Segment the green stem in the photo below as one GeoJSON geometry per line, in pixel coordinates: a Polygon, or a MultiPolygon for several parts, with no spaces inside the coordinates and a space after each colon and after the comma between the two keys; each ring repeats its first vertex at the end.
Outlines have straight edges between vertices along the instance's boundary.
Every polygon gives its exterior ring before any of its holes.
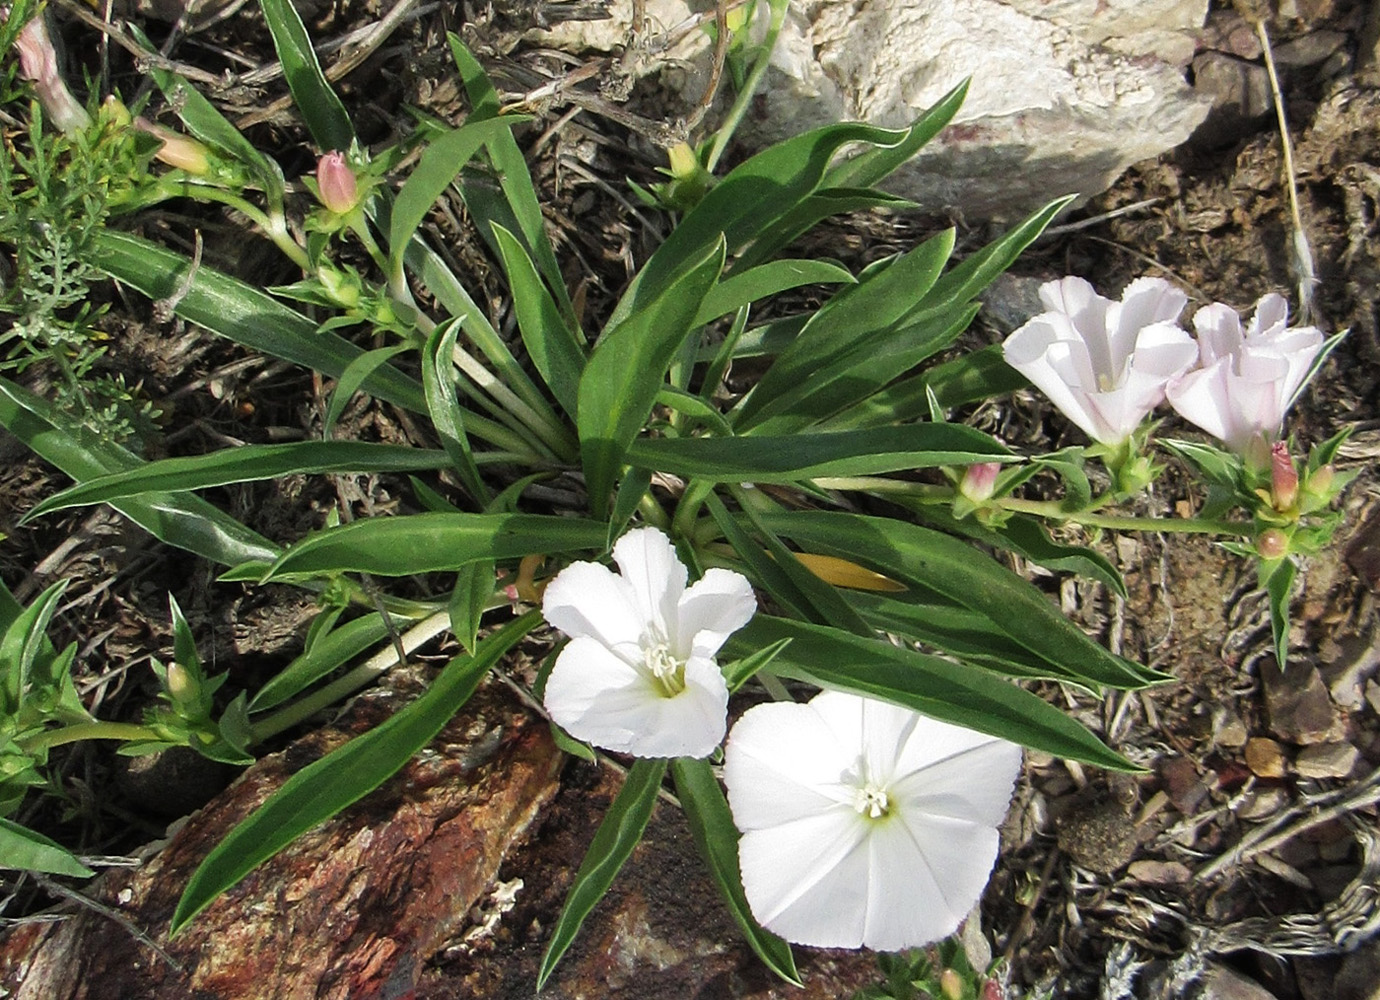
{"type": "MultiPolygon", "coordinates": [[[[396,648],[390,643],[369,659],[335,681],[253,724],[251,742],[258,743],[292,727],[333,704],[356,692],[399,663],[396,648]]],[[[421,646],[450,628],[450,617],[447,609],[434,614],[415,625],[400,637],[402,648],[408,656],[421,646]]]]}
{"type": "Polygon", "coordinates": [[[787,0],[769,0],[771,12],[770,23],[757,58],[741,92],[730,109],[723,124],[717,131],[711,141],[711,147],[705,162],[707,171],[712,174],[731,137],[744,116],[766,70],[784,20],[788,5],[787,0]]]}
{"type": "Polygon", "coordinates": [[[59,729],[47,730],[18,741],[22,750],[29,754],[74,742],[93,739],[108,739],[129,741],[157,739],[161,738],[152,729],[138,724],[95,721],[71,725],[59,729]]]}

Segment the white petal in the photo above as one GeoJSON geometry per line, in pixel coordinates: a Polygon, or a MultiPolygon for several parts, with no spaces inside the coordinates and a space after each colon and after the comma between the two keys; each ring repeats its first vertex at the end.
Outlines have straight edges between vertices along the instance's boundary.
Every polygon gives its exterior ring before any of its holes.
{"type": "Polygon", "coordinates": [[[1062,413],[1095,440],[1104,440],[1109,432],[1088,405],[1087,395],[1097,388],[1095,370],[1086,345],[1080,340],[1070,339],[1072,332],[1067,320],[1057,314],[1049,313],[1036,317],[1016,331],[1004,342],[1003,349],[1005,360],[1039,388],[1062,413]]]}
{"type": "Polygon", "coordinates": [[[1224,357],[1210,365],[1191,371],[1169,383],[1165,395],[1173,407],[1182,417],[1218,439],[1228,443],[1236,422],[1233,415],[1228,382],[1232,362],[1230,357],[1224,357]]]}
{"type": "Polygon", "coordinates": [[[1223,303],[1213,303],[1197,310],[1192,321],[1199,341],[1200,363],[1205,367],[1222,358],[1236,354],[1244,340],[1239,314],[1223,303]]]}
{"type": "Polygon", "coordinates": [[[724,739],[728,693],[722,674],[711,664],[693,661],[685,667],[686,688],[676,696],[667,698],[650,678],[630,666],[592,639],[575,639],[560,654],[546,685],[544,703],[553,720],[572,736],[608,750],[644,757],[707,756],[724,739]]]}
{"type": "Polygon", "coordinates": [[[1257,303],[1255,311],[1247,327],[1246,334],[1247,339],[1283,333],[1287,325],[1288,311],[1287,299],[1277,293],[1267,293],[1257,303]]]}
{"type": "Polygon", "coordinates": [[[754,915],[763,926],[794,943],[820,947],[860,947],[869,889],[867,840],[870,824],[851,808],[837,805],[825,812],[766,830],[746,832],[739,842],[739,857],[744,891],[754,915]]]}
{"type": "Polygon", "coordinates": [[[892,797],[907,815],[923,815],[936,819],[948,819],[996,828],[1006,815],[1021,765],[1021,750],[1016,744],[929,719],[922,719],[897,766],[898,776],[890,786],[892,797]]]}
{"type": "Polygon", "coordinates": [[[852,791],[840,785],[842,774],[855,764],[858,752],[856,739],[846,746],[839,743],[833,730],[813,707],[815,702],[806,705],[784,702],[753,706],[734,724],[725,749],[724,779],[735,824],[742,831],[774,826],[817,814],[843,801],[851,802],[852,791]]]}
{"type": "Polygon", "coordinates": [[[708,658],[713,657],[731,633],[746,625],[758,608],[751,583],[741,574],[723,568],[711,568],[683,594],[676,609],[671,642],[676,655],[686,659],[692,654],[708,658]]]}
{"type": "Polygon", "coordinates": [[[891,951],[920,946],[950,935],[980,898],[998,854],[999,837],[995,827],[915,817],[901,811],[878,824],[869,842],[869,893],[863,944],[871,949],[891,951]]]}
{"type": "Polygon", "coordinates": [[[625,581],[600,564],[589,562],[576,562],[562,570],[547,586],[543,598],[542,613],[549,623],[572,637],[591,637],[611,648],[629,644],[635,646],[646,628],[646,621],[637,608],[632,590],[625,581]]]}
{"type": "Polygon", "coordinates": [[[1123,292],[1119,317],[1121,324],[1136,332],[1150,325],[1162,323],[1175,324],[1187,301],[1187,294],[1164,279],[1143,276],[1131,282],[1123,292]]]}
{"type": "Polygon", "coordinates": [[[674,619],[675,609],[685,588],[687,573],[686,567],[681,563],[669,538],[658,529],[649,527],[626,532],[614,545],[613,556],[625,581],[631,589],[644,621],[653,624],[662,638],[669,638],[669,628],[674,619]]]}
{"type": "Polygon", "coordinates": [[[1111,302],[1096,293],[1092,285],[1084,279],[1076,276],[1070,276],[1060,280],[1042,284],[1037,292],[1048,310],[1066,315],[1078,331],[1085,337],[1092,330],[1105,330],[1107,309],[1111,302]]]}

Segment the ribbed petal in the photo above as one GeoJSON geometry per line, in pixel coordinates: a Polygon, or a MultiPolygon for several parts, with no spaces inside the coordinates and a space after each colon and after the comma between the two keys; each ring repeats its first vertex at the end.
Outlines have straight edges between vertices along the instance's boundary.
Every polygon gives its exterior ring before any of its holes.
{"type": "Polygon", "coordinates": [[[1047,313],[1033,319],[1012,334],[1003,344],[1005,360],[1028,379],[1069,419],[1095,440],[1105,440],[1107,431],[1087,404],[1088,392],[1096,389],[1096,374],[1086,346],[1081,340],[1067,339],[1072,332],[1066,318],[1057,314],[1047,313]]]}
{"type": "Polygon", "coordinates": [[[728,690],[721,674],[711,662],[691,661],[685,668],[686,687],[676,697],[666,697],[653,681],[592,639],[575,639],[562,651],[549,677],[543,701],[553,720],[571,735],[604,749],[644,757],[708,756],[722,741],[726,725],[728,690]]]}
{"type": "Polygon", "coordinates": [[[1288,315],[1287,299],[1277,293],[1266,293],[1257,303],[1255,311],[1246,329],[1246,339],[1253,339],[1258,336],[1267,336],[1281,334],[1286,330],[1288,315]]]}
{"type": "Polygon", "coordinates": [[[837,805],[827,811],[764,830],[747,832],[739,842],[739,857],[744,891],[754,916],[766,928],[795,943],[820,947],[860,947],[870,886],[867,842],[870,824],[851,808],[837,805]]]}
{"type": "Polygon", "coordinates": [[[746,625],[758,608],[750,582],[741,574],[723,568],[711,568],[683,594],[676,609],[673,628],[672,645],[679,657],[687,658],[691,655],[713,657],[731,633],[746,625]]]}
{"type": "Polygon", "coordinates": [[[878,824],[870,840],[870,887],[863,942],[867,948],[890,951],[920,946],[950,935],[980,898],[998,854],[999,838],[995,828],[945,819],[932,819],[901,812],[878,824]]]}
{"type": "Polygon", "coordinates": [[[851,802],[852,791],[839,784],[844,773],[855,764],[858,753],[856,739],[851,752],[839,743],[833,730],[812,707],[824,694],[808,705],[776,703],[753,706],[733,726],[725,751],[724,780],[736,826],[743,831],[775,826],[823,812],[837,804],[851,802]]]}
{"type": "Polygon", "coordinates": [[[1165,394],[1172,406],[1182,417],[1218,439],[1230,444],[1236,422],[1233,418],[1228,381],[1231,375],[1231,357],[1223,357],[1210,365],[1191,371],[1169,383],[1165,394]]]}
{"type": "Polygon", "coordinates": [[[1198,310],[1194,315],[1193,322],[1199,344],[1201,366],[1207,367],[1218,360],[1235,354],[1239,350],[1244,338],[1239,315],[1227,305],[1220,303],[1213,303],[1198,310]]]}
{"type": "Polygon", "coordinates": [[[669,638],[676,607],[685,589],[687,569],[680,561],[670,540],[663,532],[654,528],[642,528],[625,533],[613,547],[613,556],[627,585],[631,588],[637,607],[641,610],[644,622],[652,623],[660,637],[669,638]]]}
{"type": "Polygon", "coordinates": [[[996,827],[1006,814],[1021,765],[1021,749],[1014,744],[926,718],[917,728],[898,765],[900,776],[891,786],[892,798],[906,815],[922,815],[996,827]]]}
{"type": "Polygon", "coordinates": [[[547,622],[573,637],[591,637],[609,647],[636,646],[646,628],[646,618],[640,613],[632,587],[600,563],[576,562],[565,568],[549,583],[544,593],[542,611],[547,622]]]}

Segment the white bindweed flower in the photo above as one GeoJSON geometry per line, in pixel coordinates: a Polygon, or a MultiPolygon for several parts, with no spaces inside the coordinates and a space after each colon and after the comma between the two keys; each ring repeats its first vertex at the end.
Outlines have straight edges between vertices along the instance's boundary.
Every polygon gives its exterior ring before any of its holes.
{"type": "Polygon", "coordinates": [[[1272,293],[1260,298],[1251,321],[1243,332],[1240,316],[1226,304],[1214,303],[1199,310],[1193,317],[1199,345],[1199,366],[1171,381],[1166,397],[1179,414],[1242,455],[1260,437],[1271,441],[1279,435],[1287,407],[1303,384],[1325,339],[1314,327],[1288,328],[1288,304],[1282,296],[1272,293]]]}
{"type": "Polygon", "coordinates": [[[1007,810],[1021,762],[1021,749],[1012,743],[932,719],[885,702],[839,692],[824,692],[806,704],[776,703],[753,707],[734,725],[725,750],[724,778],[735,824],[742,833],[739,850],[743,886],[753,914],[762,925],[790,941],[804,945],[891,950],[920,946],[951,934],[980,897],[999,852],[998,826],[1007,810]]]}
{"type": "Polygon", "coordinates": [[[666,535],[651,527],[625,533],[612,550],[622,576],[595,562],[577,562],[560,572],[545,589],[542,611],[547,621],[573,638],[559,656],[545,686],[544,703],[553,720],[571,735],[605,749],[646,757],[708,756],[722,741],[726,727],[728,688],[714,657],[729,635],[747,623],[757,608],[750,582],[739,573],[714,567],[687,589],[687,572],[666,535]]]}
{"type": "Polygon", "coordinates": [[[1042,285],[1038,293],[1048,309],[1011,334],[1003,345],[1005,359],[1045,394],[1058,409],[1096,441],[1109,446],[1121,445],[1164,398],[1166,382],[1192,365],[1197,352],[1190,336],[1176,325],[1187,296],[1160,278],[1139,278],[1127,286],[1119,303],[1098,295],[1087,281],[1074,276],[1042,285]]]}

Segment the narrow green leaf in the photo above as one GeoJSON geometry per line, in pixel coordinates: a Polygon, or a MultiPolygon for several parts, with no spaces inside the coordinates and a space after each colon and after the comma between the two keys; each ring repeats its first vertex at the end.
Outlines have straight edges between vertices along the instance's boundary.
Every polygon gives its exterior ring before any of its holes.
{"type": "Polygon", "coordinates": [[[491,559],[482,559],[463,566],[456,572],[456,581],[449,603],[449,613],[452,632],[465,650],[475,651],[482,617],[495,595],[496,563],[491,559]]]}
{"type": "Polygon", "coordinates": [[[383,576],[399,576],[436,571],[453,571],[481,559],[509,559],[537,553],[557,553],[584,549],[603,550],[607,527],[602,521],[542,515],[425,513],[416,515],[372,518],[321,531],[294,545],[272,567],[270,578],[291,574],[327,574],[341,572],[365,572],[383,576]]]}
{"type": "Polygon", "coordinates": [[[772,661],[788,643],[787,639],[756,651],[747,656],[724,665],[723,669],[730,691],[735,692],[760,671],[768,667],[772,661]]]}
{"type": "Polygon", "coordinates": [[[596,516],[603,517],[627,449],[644,426],[673,357],[694,328],[692,323],[702,301],[721,271],[724,259],[724,243],[719,240],[685,269],[659,296],[643,298],[645,305],[605,332],[589,359],[579,385],[577,418],[582,458],[591,504],[596,516]]]}
{"type": "Polygon", "coordinates": [[[802,984],[788,943],[760,926],[752,915],[742,886],[737,847],[739,837],[725,796],[707,761],[682,758],[671,761],[671,769],[677,792],[697,847],[734,918],[753,950],[772,971],[787,982],[797,986],[802,984]]]}
{"type": "Polygon", "coordinates": [[[1039,519],[1026,515],[1014,515],[998,528],[988,529],[972,518],[956,519],[947,508],[916,504],[910,508],[933,526],[950,533],[964,535],[998,548],[1014,552],[1044,568],[1061,572],[1069,572],[1099,580],[1119,597],[1128,597],[1123,579],[1114,565],[1102,554],[1088,547],[1055,542],[1039,519]]]}
{"type": "Polygon", "coordinates": [[[403,767],[411,756],[432,740],[463,705],[496,662],[540,620],[535,610],[509,624],[486,640],[476,655],[463,654],[451,660],[421,697],[378,726],[295,773],[254,812],[226,835],[192,874],[172,916],[169,935],[175,935],[216,898],[303,833],[334,816],[376,788],[403,767]]]}
{"type": "Polygon", "coordinates": [[[259,179],[271,204],[281,205],[284,195],[284,178],[279,164],[263,154],[204,96],[183,77],[156,66],[149,66],[149,73],[191,135],[224,155],[249,167],[259,179]]]}
{"type": "Polygon", "coordinates": [[[423,370],[423,385],[431,418],[453,469],[474,502],[482,507],[491,496],[480,475],[472,453],[465,427],[465,417],[456,397],[455,369],[453,359],[457,337],[461,328],[459,321],[451,320],[437,326],[429,336],[422,352],[423,370]]]}
{"type": "MultiPolygon", "coordinates": [[[[874,267],[856,284],[840,290],[811,317],[799,334],[762,377],[735,415],[734,424],[745,431],[772,415],[787,410],[828,383],[847,376],[862,360],[877,361],[879,355],[897,355],[888,342],[896,340],[906,315],[933,287],[953,249],[955,233],[952,229],[937,235],[883,267],[874,267]]],[[[875,392],[916,364],[910,349],[895,358],[895,367],[876,376],[876,383],[860,394],[875,392]]]]}
{"type": "Polygon", "coordinates": [[[627,460],[636,465],[681,476],[719,482],[785,483],[820,477],[869,475],[905,469],[996,461],[1011,459],[1011,452],[983,432],[957,424],[912,424],[871,430],[781,436],[639,439],[629,448],[627,460]]]}
{"type": "Polygon", "coordinates": [[[829,168],[819,181],[819,191],[764,231],[742,259],[740,267],[754,266],[788,245],[823,219],[843,211],[852,211],[866,206],[854,204],[857,189],[868,189],[883,180],[911,158],[949,123],[959,109],[966,95],[969,81],[966,79],[914,120],[898,142],[877,144],[844,159],[829,168]]]}
{"type": "MultiPolygon", "coordinates": [[[[175,315],[247,347],[339,379],[349,364],[365,351],[333,333],[318,332],[317,324],[254,287],[203,265],[193,270],[190,259],[138,237],[104,229],[94,235],[90,263],[154,300],[168,299],[185,286],[187,292],[178,302],[175,315]]],[[[419,414],[427,410],[421,386],[398,370],[384,364],[365,381],[364,389],[374,396],[419,414]]]]}
{"type": "MultiPolygon", "coordinates": [[[[46,630],[69,581],[63,580],[49,586],[15,617],[0,637],[0,708],[0,714],[18,715],[25,695],[34,682],[34,665],[45,652],[51,654],[52,647],[46,636],[46,630]]],[[[38,678],[40,687],[47,687],[42,682],[45,678],[38,678]]]]}
{"type": "Polygon", "coordinates": [[[96,873],[79,861],[73,854],[45,836],[4,818],[0,818],[0,869],[41,872],[76,877],[92,877],[96,873]]]}
{"type": "Polygon", "coordinates": [[[521,337],[533,364],[563,409],[571,416],[576,414],[580,378],[585,365],[584,351],[575,334],[567,325],[524,249],[512,233],[495,224],[494,233],[512,293],[512,299],[521,337]]]}
{"type": "Polygon", "coordinates": [[[164,459],[119,472],[93,478],[46,498],[26,516],[26,520],[64,509],[120,500],[155,492],[176,492],[297,475],[333,473],[407,472],[445,468],[449,462],[444,451],[358,441],[307,441],[264,445],[242,445],[202,455],[164,459]]]}
{"type": "Polygon", "coordinates": [[[639,508],[651,485],[652,471],[633,466],[628,468],[620,481],[609,519],[605,549],[611,549],[614,543],[624,532],[628,524],[639,508]]]}
{"type": "MultiPolygon", "coordinates": [[[[161,493],[116,501],[111,505],[158,539],[224,565],[232,566],[254,561],[270,561],[277,558],[279,549],[266,539],[199,498],[161,493]]],[[[33,394],[0,378],[0,423],[33,451],[79,482],[111,473],[131,470],[141,464],[139,459],[122,448],[95,438],[33,394]]]]}
{"type": "Polygon", "coordinates": [[[743,162],[713,187],[650,258],[616,308],[611,325],[625,319],[665,293],[687,270],[687,261],[698,261],[722,238],[729,254],[736,253],[814,192],[838,149],[857,141],[885,147],[903,142],[908,132],[883,129],[859,123],[841,123],[816,129],[772,146],[743,162]]]}
{"type": "MultiPolygon", "coordinates": [[[[576,319],[574,309],[568,297],[560,267],[547,235],[540,201],[523,154],[511,132],[497,134],[487,144],[487,150],[508,205],[522,235],[550,289],[556,296],[561,313],[574,325],[576,319]]],[[[480,121],[498,115],[500,110],[499,97],[481,66],[455,34],[448,32],[447,39],[454,59],[472,105],[471,120],[480,121]]],[[[489,231],[480,223],[481,232],[489,231]]]]}
{"type": "Polygon", "coordinates": [[[342,372],[332,392],[323,422],[322,437],[330,440],[337,422],[352,398],[363,386],[374,372],[394,357],[413,349],[413,345],[408,343],[397,343],[365,352],[352,360],[342,372]]]}
{"type": "Polygon", "coordinates": [[[431,143],[422,154],[416,167],[398,192],[391,209],[389,224],[390,275],[394,281],[400,280],[403,273],[403,257],[414,234],[438,198],[452,182],[467,162],[492,138],[502,132],[509,131],[514,124],[529,120],[529,116],[506,115],[501,118],[469,123],[448,132],[431,143]]]}
{"type": "Polygon", "coordinates": [[[851,559],[895,580],[937,593],[992,620],[993,627],[1085,683],[1120,688],[1139,688],[1147,684],[1146,671],[1109,652],[1066,619],[1046,595],[969,544],[936,531],[892,519],[823,511],[805,511],[762,515],[763,523],[809,550],[851,559]]]}
{"type": "Polygon", "coordinates": [[[537,992],[541,991],[562,957],[574,941],[584,920],[607,892],[618,872],[639,841],[651,816],[667,765],[664,759],[638,759],[629,770],[623,786],[606,813],[569,890],[563,910],[554,927],[538,973],[537,992]]]}
{"type": "Polygon", "coordinates": [[[725,645],[730,654],[742,654],[784,639],[793,640],[774,660],[771,672],[820,685],[893,702],[935,718],[1070,759],[1115,770],[1134,772],[1136,768],[1060,709],[990,673],[877,640],[863,638],[832,628],[758,614],[725,645]]]}
{"type": "Polygon", "coordinates": [[[389,630],[381,614],[373,612],[331,630],[309,646],[257,692],[247,708],[252,712],[262,712],[282,704],[368,649],[388,638],[389,630]]]}
{"type": "Polygon", "coordinates": [[[300,16],[290,0],[258,0],[268,27],[290,91],[316,144],[324,150],[347,150],[354,139],[354,130],[348,113],[323,73],[300,16]]]}
{"type": "Polygon", "coordinates": [[[901,380],[813,426],[819,430],[840,430],[905,422],[921,417],[926,413],[930,393],[946,409],[1010,393],[1029,384],[1027,380],[1005,362],[1000,345],[993,345],[934,366],[918,375],[901,380]]]}
{"type": "Polygon", "coordinates": [[[718,283],[707,294],[694,321],[694,326],[701,326],[721,317],[737,311],[741,307],[787,290],[810,284],[855,283],[853,275],[845,269],[831,262],[805,259],[773,261],[739,273],[718,283]]]}
{"type": "Polygon", "coordinates": [[[808,594],[801,591],[796,582],[744,529],[730,513],[718,495],[711,493],[706,497],[705,505],[723,535],[742,561],[754,584],[767,592],[780,606],[799,618],[824,623],[824,615],[814,608],[808,594]]]}
{"type": "Polygon", "coordinates": [[[1290,600],[1297,571],[1295,563],[1290,558],[1283,558],[1265,581],[1269,603],[1272,637],[1278,668],[1282,671],[1287,667],[1290,623],[1290,600]]]}

